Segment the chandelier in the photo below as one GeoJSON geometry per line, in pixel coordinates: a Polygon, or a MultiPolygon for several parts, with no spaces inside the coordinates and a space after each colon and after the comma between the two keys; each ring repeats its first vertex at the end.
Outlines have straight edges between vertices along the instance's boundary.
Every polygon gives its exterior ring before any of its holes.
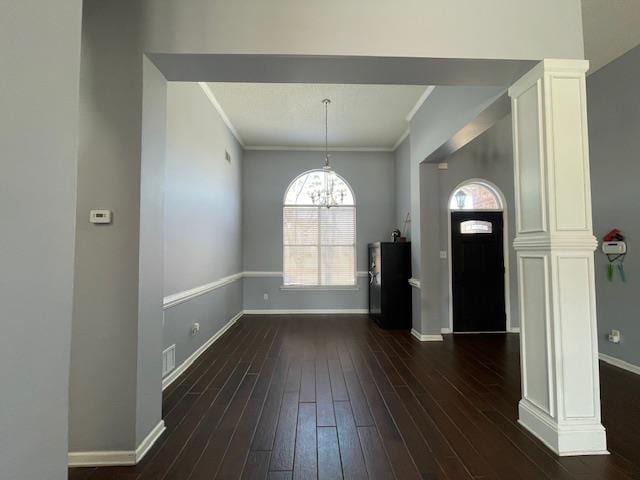
{"type": "Polygon", "coordinates": [[[312,201],[314,205],[323,206],[327,208],[340,205],[344,202],[347,192],[342,181],[337,181],[336,174],[330,164],[330,156],[328,146],[328,107],[332,100],[326,98],[322,100],[325,108],[325,152],[324,165],[321,174],[315,178],[310,195],[312,201]]]}

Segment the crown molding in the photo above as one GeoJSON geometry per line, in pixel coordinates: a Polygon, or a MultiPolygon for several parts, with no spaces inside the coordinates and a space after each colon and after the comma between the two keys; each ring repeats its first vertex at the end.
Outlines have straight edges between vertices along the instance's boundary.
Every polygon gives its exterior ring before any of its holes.
{"type": "Polygon", "coordinates": [[[410,133],[410,129],[408,127],[398,139],[393,146],[392,149],[394,151],[398,148],[403,141],[408,137],[410,133]]]}
{"type": "Polygon", "coordinates": [[[419,98],[416,103],[407,115],[405,120],[410,123],[412,119],[417,112],[434,90],[436,86],[428,86],[423,93],[419,98]]]}
{"type": "Polygon", "coordinates": [[[204,82],[198,82],[199,85],[226,125],[241,146],[245,148],[244,142],[239,134],[217,100],[215,96],[211,90],[208,84],[204,82]]]}
{"type": "MultiPolygon", "coordinates": [[[[242,138],[223,109],[209,86],[206,82],[197,82],[226,125],[244,150],[253,151],[325,151],[325,146],[296,146],[274,145],[246,145],[242,138]]],[[[394,152],[407,137],[411,131],[407,128],[394,143],[392,147],[374,147],[370,146],[354,147],[330,147],[328,151],[335,152],[394,152]]],[[[435,86],[428,86],[418,100],[406,117],[406,121],[410,122],[414,115],[434,90],[435,86]]]]}
{"type": "MultiPolygon", "coordinates": [[[[321,152],[325,151],[325,148],[321,146],[273,146],[269,145],[263,146],[255,146],[245,146],[244,149],[248,151],[316,151],[321,152]]],[[[380,147],[368,147],[330,147],[329,152],[393,152],[396,148],[380,147]]]]}

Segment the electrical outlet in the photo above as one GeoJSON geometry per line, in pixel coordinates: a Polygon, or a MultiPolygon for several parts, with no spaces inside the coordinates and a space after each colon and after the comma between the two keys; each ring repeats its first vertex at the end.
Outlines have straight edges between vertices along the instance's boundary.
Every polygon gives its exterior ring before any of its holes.
{"type": "Polygon", "coordinates": [[[614,343],[620,343],[621,339],[621,335],[620,330],[613,329],[608,333],[608,338],[609,342],[614,343]]]}
{"type": "Polygon", "coordinates": [[[447,251],[445,250],[441,250],[440,253],[440,259],[446,259],[447,257],[447,251]]]}
{"type": "Polygon", "coordinates": [[[195,324],[194,322],[191,328],[191,335],[194,336],[198,334],[200,329],[200,325],[197,321],[195,324]]]}
{"type": "Polygon", "coordinates": [[[269,298],[269,297],[268,293],[264,293],[263,298],[264,300],[268,300],[269,298]]]}

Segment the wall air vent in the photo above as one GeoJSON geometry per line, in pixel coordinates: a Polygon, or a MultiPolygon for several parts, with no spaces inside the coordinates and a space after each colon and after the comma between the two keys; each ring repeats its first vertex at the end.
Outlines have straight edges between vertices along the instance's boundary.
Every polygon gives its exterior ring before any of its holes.
{"type": "Polygon", "coordinates": [[[175,368],[175,348],[176,348],[175,344],[169,347],[163,351],[162,358],[162,374],[163,378],[175,368]]]}

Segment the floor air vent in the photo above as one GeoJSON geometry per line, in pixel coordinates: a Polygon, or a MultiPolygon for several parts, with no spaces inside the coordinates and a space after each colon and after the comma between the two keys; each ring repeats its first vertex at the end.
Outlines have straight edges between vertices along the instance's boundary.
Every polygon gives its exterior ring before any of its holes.
{"type": "Polygon", "coordinates": [[[162,375],[163,377],[172,371],[175,367],[175,344],[174,344],[163,351],[162,359],[163,363],[162,370],[162,375]]]}

